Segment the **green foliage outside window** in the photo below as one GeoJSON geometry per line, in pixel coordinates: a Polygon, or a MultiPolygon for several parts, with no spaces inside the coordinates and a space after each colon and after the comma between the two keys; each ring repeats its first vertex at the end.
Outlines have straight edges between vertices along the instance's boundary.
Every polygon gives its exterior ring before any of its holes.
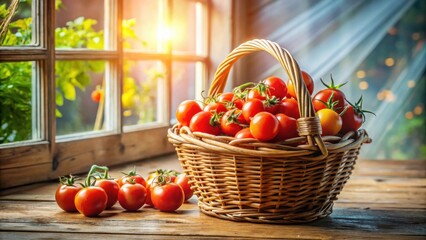
{"type": "MultiPolygon", "coordinates": [[[[0,64],[0,144],[31,139],[32,129],[32,62],[9,62],[0,64]]],[[[100,73],[105,71],[105,65],[103,61],[58,61],[55,65],[56,89],[56,106],[63,106],[65,101],[75,101],[78,90],[85,91],[91,82],[91,73],[100,73]]],[[[157,71],[150,71],[147,82],[139,83],[129,75],[128,71],[134,63],[126,60],[124,68],[124,90],[122,100],[127,99],[127,106],[123,103],[126,117],[138,115],[138,123],[150,122],[155,120],[155,114],[148,114],[155,111],[155,95],[157,80],[164,75],[157,71]],[[137,105],[133,101],[138,101],[137,105]]],[[[104,49],[104,31],[94,31],[93,26],[97,24],[97,20],[80,17],[67,23],[65,27],[59,27],[55,29],[55,47],[61,49],[73,49],[77,48],[98,49],[104,49]]],[[[7,31],[3,40],[0,44],[2,46],[19,46],[31,44],[32,39],[31,18],[22,18],[11,22],[7,27],[7,31]]],[[[123,20],[123,38],[139,41],[133,29],[135,25],[135,19],[123,20]]],[[[4,20],[10,13],[5,3],[0,8],[0,16],[4,20]]],[[[56,107],[56,117],[61,118],[62,114],[56,107]]],[[[31,0],[19,3],[31,5],[31,0]]],[[[56,8],[61,6],[60,1],[56,1],[56,8]]],[[[98,111],[98,114],[103,114],[103,111],[98,111]]]]}

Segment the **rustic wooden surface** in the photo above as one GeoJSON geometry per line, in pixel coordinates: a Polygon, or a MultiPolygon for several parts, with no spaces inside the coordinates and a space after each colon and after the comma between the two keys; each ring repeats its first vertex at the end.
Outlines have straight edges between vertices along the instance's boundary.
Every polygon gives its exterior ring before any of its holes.
{"type": "MultiPolygon", "coordinates": [[[[3,190],[0,194],[0,239],[142,239],[281,239],[426,239],[426,161],[375,161],[359,160],[354,172],[335,205],[331,216],[308,224],[298,225],[278,225],[235,222],[213,218],[203,214],[198,210],[196,198],[192,198],[174,213],[165,213],[146,207],[135,213],[126,212],[117,204],[110,210],[104,211],[98,218],[87,218],[77,213],[72,214],[63,212],[54,202],[54,193],[57,186],[56,182],[39,183],[22,187],[3,190]]],[[[175,154],[116,167],[111,170],[112,176],[120,176],[120,172],[129,170],[135,166],[145,176],[151,171],[160,168],[181,169],[175,154]]]]}

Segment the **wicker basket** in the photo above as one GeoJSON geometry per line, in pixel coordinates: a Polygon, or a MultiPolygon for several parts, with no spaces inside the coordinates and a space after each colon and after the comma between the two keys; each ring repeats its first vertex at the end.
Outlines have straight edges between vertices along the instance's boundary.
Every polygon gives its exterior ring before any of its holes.
{"type": "Polygon", "coordinates": [[[232,51],[219,66],[209,91],[209,96],[213,96],[223,91],[228,74],[233,64],[241,57],[257,51],[266,51],[278,60],[295,86],[301,117],[298,121],[298,130],[300,137],[288,140],[281,143],[263,143],[253,139],[245,139],[241,140],[224,136],[216,136],[191,131],[186,126],[179,129],[175,126],[168,131],[168,139],[174,146],[184,171],[189,177],[194,192],[197,197],[200,210],[207,215],[229,220],[265,223],[296,223],[309,222],[331,214],[333,203],[351,174],[362,143],[371,142],[364,130],[349,133],[344,136],[321,137],[321,127],[313,109],[311,98],[301,77],[299,66],[289,52],[273,42],[255,39],[242,44],[232,51]]]}

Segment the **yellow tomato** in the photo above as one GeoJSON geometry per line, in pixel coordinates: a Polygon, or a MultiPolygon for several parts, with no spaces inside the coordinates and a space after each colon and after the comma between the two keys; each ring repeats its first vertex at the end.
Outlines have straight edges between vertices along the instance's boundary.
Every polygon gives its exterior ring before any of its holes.
{"type": "Polygon", "coordinates": [[[321,126],[322,130],[322,135],[324,136],[328,136],[337,135],[337,133],[341,130],[342,126],[342,120],[339,114],[333,110],[331,109],[325,108],[327,109],[322,109],[317,112],[317,115],[320,121],[321,126]]]}

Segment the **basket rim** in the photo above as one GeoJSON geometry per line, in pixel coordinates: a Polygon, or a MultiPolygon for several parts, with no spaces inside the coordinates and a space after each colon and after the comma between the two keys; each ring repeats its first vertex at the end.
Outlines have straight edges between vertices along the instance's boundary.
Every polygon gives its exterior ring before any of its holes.
{"type": "MultiPolygon", "coordinates": [[[[233,137],[225,136],[218,136],[200,132],[193,132],[186,126],[180,126],[177,124],[168,129],[168,139],[172,144],[179,145],[183,145],[190,148],[195,148],[209,152],[236,155],[248,155],[262,157],[295,157],[316,160],[325,159],[327,156],[322,155],[320,151],[316,148],[307,144],[303,144],[305,137],[298,137],[279,142],[262,142],[253,138],[249,139],[237,139],[233,137]]],[[[372,141],[365,129],[359,129],[356,131],[352,131],[344,135],[338,136],[326,136],[322,137],[329,154],[333,154],[347,151],[351,149],[358,148],[365,143],[369,143],[372,141]]]]}

